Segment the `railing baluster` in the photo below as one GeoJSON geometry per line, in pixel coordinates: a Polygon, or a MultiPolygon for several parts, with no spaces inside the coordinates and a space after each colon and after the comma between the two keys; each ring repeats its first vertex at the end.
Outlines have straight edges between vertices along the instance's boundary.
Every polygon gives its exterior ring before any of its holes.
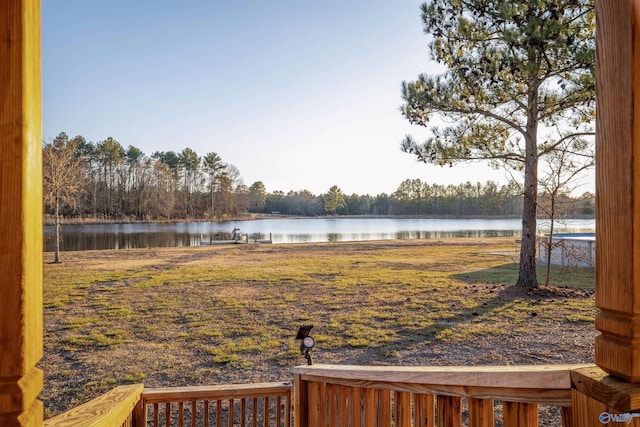
{"type": "Polygon", "coordinates": [[[240,426],[242,427],[246,427],[246,399],[242,398],[244,399],[241,399],[240,408],[240,426]]]}
{"type": "Polygon", "coordinates": [[[364,409],[362,388],[358,387],[354,387],[354,398],[353,396],[354,404],[354,426],[358,427],[363,425],[363,419],[364,409]]]}
{"type": "Polygon", "coordinates": [[[158,403],[154,403],[153,406],[153,413],[154,411],[153,420],[153,427],[159,427],[159,405],[158,403]]]}
{"type": "Polygon", "coordinates": [[[327,416],[327,383],[321,382],[318,386],[318,411],[316,415],[318,419],[316,426],[321,427],[328,427],[329,423],[329,419],[327,416]]]}
{"type": "Polygon", "coordinates": [[[364,399],[364,404],[363,408],[364,412],[364,426],[376,426],[376,417],[377,413],[376,406],[376,389],[370,388],[364,389],[365,394],[364,399]]]}
{"type": "Polygon", "coordinates": [[[338,421],[339,425],[343,427],[349,427],[348,423],[349,417],[349,401],[348,388],[345,386],[338,386],[337,391],[337,398],[338,406],[337,404],[339,414],[338,421]]]}
{"type": "Polygon", "coordinates": [[[504,415],[503,417],[504,427],[538,427],[538,409],[537,404],[528,403],[512,402],[503,402],[503,409],[504,415]]]}
{"type": "Polygon", "coordinates": [[[335,384],[327,384],[326,389],[326,406],[328,413],[327,422],[326,427],[335,427],[337,423],[338,414],[337,387],[335,384]]]}
{"type": "Polygon", "coordinates": [[[410,392],[395,392],[395,426],[398,427],[411,427],[412,423],[411,395],[410,392]]]}
{"type": "Polygon", "coordinates": [[[305,427],[319,427],[319,421],[318,416],[320,400],[320,383],[316,382],[306,382],[307,388],[307,392],[308,398],[306,403],[308,411],[306,415],[308,426],[305,427]]]}
{"type": "Polygon", "coordinates": [[[197,404],[196,400],[192,400],[191,403],[191,426],[193,427],[197,427],[197,404]]]}
{"type": "Polygon", "coordinates": [[[414,421],[415,427],[431,427],[435,425],[435,400],[433,395],[419,394],[414,393],[413,397],[414,403],[414,421]]]}
{"type": "Polygon", "coordinates": [[[494,427],[494,416],[493,399],[484,399],[468,398],[469,414],[469,427],[494,427]]]}
{"type": "Polygon", "coordinates": [[[281,412],[282,401],[281,396],[277,396],[276,399],[276,427],[281,427],[282,423],[282,419],[281,412]]]}
{"type": "Polygon", "coordinates": [[[216,403],[216,427],[222,427],[222,402],[221,400],[217,400],[216,403]]]}
{"type": "Polygon", "coordinates": [[[461,408],[461,397],[445,396],[437,396],[436,402],[437,422],[439,427],[459,427],[462,425],[461,408]]]}
{"type": "Polygon", "coordinates": [[[285,427],[291,427],[291,420],[292,416],[291,407],[292,398],[291,397],[291,393],[287,393],[285,399],[285,410],[284,415],[285,423],[285,427]]]}
{"type": "Polygon", "coordinates": [[[204,400],[203,417],[204,427],[210,427],[209,424],[209,400],[204,400]]]}
{"type": "Polygon", "coordinates": [[[228,427],[233,427],[234,423],[234,406],[235,404],[234,399],[229,399],[228,410],[228,427]]]}
{"type": "Polygon", "coordinates": [[[179,427],[184,427],[184,402],[180,401],[182,402],[178,402],[178,423],[179,427]]]}
{"type": "Polygon", "coordinates": [[[258,398],[253,398],[253,402],[252,415],[253,419],[252,422],[252,427],[258,427],[258,398]]]}
{"type": "Polygon", "coordinates": [[[269,427],[269,397],[264,397],[263,419],[263,423],[264,427],[269,427]]]}
{"type": "Polygon", "coordinates": [[[347,390],[348,414],[348,426],[359,426],[360,424],[359,413],[360,415],[360,396],[358,387],[348,387],[347,390]]]}
{"type": "Polygon", "coordinates": [[[377,427],[385,427],[391,425],[391,391],[387,390],[375,389],[375,399],[377,410],[377,427]]]}
{"type": "Polygon", "coordinates": [[[166,427],[170,427],[171,425],[171,402],[167,402],[165,405],[165,425],[166,427]]]}

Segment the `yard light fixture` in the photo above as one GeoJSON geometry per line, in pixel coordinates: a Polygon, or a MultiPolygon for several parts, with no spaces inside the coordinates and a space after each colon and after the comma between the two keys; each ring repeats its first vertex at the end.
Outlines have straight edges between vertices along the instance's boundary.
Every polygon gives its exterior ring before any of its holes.
{"type": "Polygon", "coordinates": [[[313,364],[311,356],[310,351],[315,345],[315,339],[308,334],[313,327],[313,325],[304,325],[299,327],[298,332],[297,330],[296,340],[301,340],[300,349],[306,360],[308,365],[312,365],[313,364]]]}

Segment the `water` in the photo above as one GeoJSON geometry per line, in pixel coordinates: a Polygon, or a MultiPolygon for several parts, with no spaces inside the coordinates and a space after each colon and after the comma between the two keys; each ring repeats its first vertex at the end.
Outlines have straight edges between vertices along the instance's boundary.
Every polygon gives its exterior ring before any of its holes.
{"type": "MultiPolygon", "coordinates": [[[[251,221],[113,224],[64,225],[61,234],[61,250],[124,249],[134,248],[199,246],[201,242],[209,242],[218,233],[228,237],[235,226],[248,235],[259,233],[266,238],[271,237],[274,244],[317,242],[331,242],[399,239],[424,239],[462,237],[519,237],[521,232],[521,219],[444,219],[408,218],[303,218],[297,219],[283,218],[279,219],[263,219],[251,221]]],[[[567,220],[556,224],[556,232],[595,232],[595,220],[586,220],[567,220]]],[[[53,226],[46,226],[44,232],[46,252],[54,250],[53,226]]],[[[539,229],[544,230],[548,222],[539,221],[539,229]]]]}

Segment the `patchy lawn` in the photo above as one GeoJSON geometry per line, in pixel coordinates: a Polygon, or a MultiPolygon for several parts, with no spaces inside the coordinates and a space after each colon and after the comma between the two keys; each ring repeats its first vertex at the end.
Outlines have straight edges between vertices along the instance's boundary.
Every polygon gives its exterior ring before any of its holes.
{"type": "Polygon", "coordinates": [[[314,360],[321,363],[421,365],[575,363],[593,361],[594,320],[593,269],[579,270],[553,269],[552,287],[528,291],[511,287],[517,277],[517,249],[513,238],[463,239],[273,245],[240,245],[100,251],[63,252],[61,264],[51,264],[52,254],[44,254],[45,355],[39,366],[45,370],[45,386],[41,395],[48,418],[121,384],[141,382],[149,387],[291,380],[291,367],[305,362],[294,339],[298,325],[313,324],[314,360]]]}

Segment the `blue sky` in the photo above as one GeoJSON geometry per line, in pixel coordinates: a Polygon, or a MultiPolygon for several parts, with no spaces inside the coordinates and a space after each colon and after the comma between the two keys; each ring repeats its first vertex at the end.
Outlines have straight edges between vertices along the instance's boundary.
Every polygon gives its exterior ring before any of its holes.
{"type": "Polygon", "coordinates": [[[112,136],[124,146],[134,145],[149,155],[156,151],[180,151],[188,146],[202,156],[213,151],[238,168],[247,186],[260,179],[269,192],[307,189],[318,195],[337,185],[347,194],[367,194],[392,193],[404,179],[418,178],[426,182],[443,184],[467,182],[505,181],[505,174],[483,165],[443,168],[417,163],[413,157],[399,151],[400,142],[408,132],[421,140],[428,135],[425,129],[411,125],[399,114],[401,81],[415,79],[420,72],[439,73],[438,65],[429,61],[426,37],[421,29],[419,1],[407,0],[83,0],[42,0],[43,77],[43,137],[47,142],[63,131],[71,136],[80,135],[95,143],[112,136]]]}

